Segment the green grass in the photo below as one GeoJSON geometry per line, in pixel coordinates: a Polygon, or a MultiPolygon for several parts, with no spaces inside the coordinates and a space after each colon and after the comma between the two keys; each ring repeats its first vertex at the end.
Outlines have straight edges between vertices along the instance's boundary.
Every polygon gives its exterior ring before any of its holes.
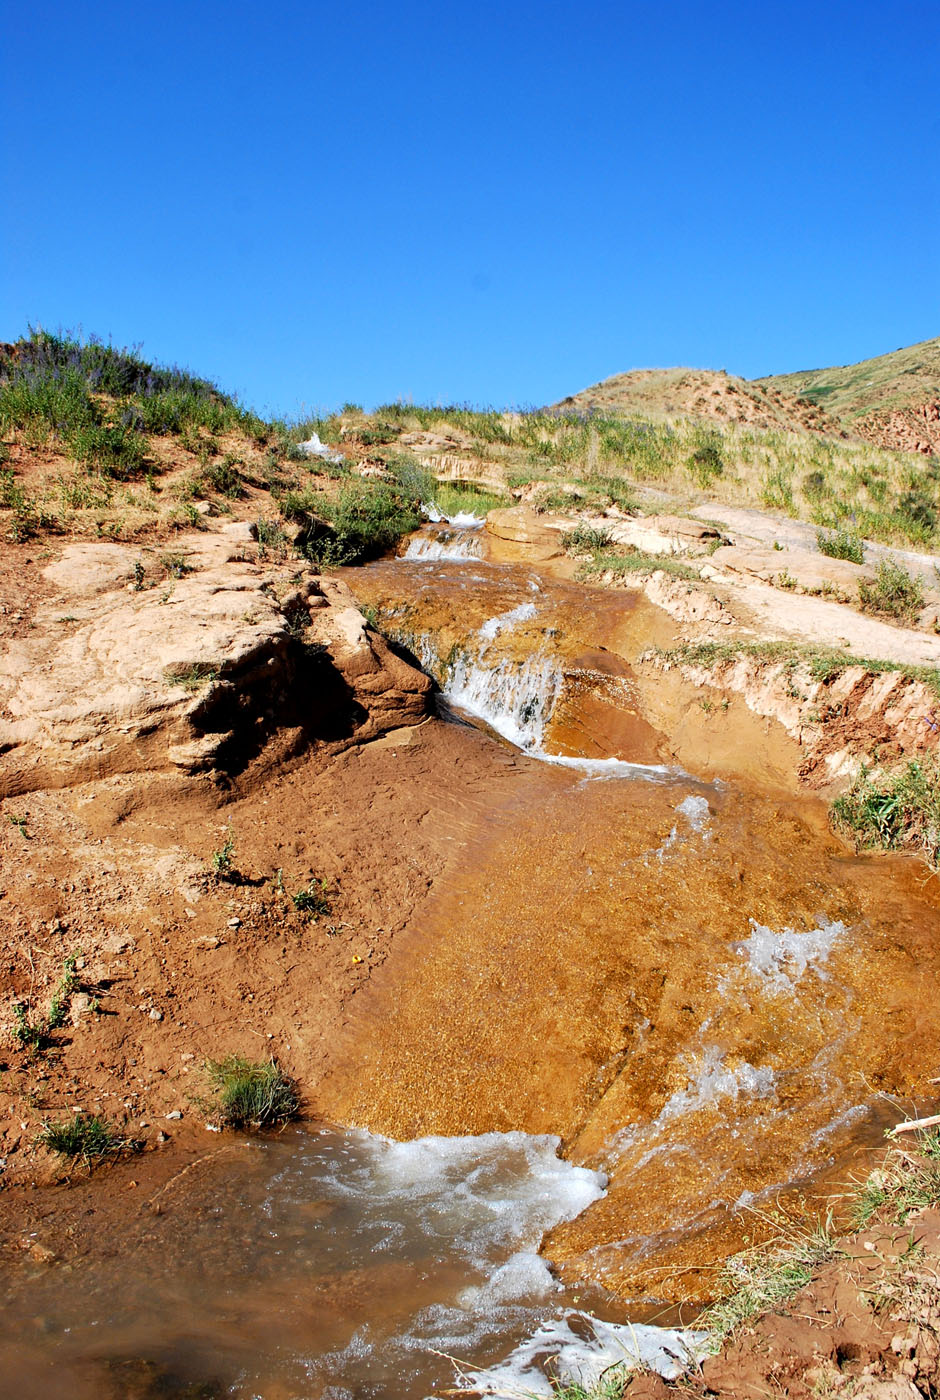
{"type": "Polygon", "coordinates": [[[878,562],[874,581],[869,582],[862,579],[859,583],[859,605],[864,612],[888,618],[907,625],[912,624],[925,604],[923,579],[913,576],[900,564],[893,560],[884,559],[878,562]]]}
{"type": "Polygon", "coordinates": [[[817,532],[817,542],[820,552],[827,556],[855,563],[860,565],[864,563],[864,545],[862,540],[855,534],[847,530],[836,530],[831,532],[821,531],[817,532]]]}
{"type": "Polygon", "coordinates": [[[940,870],[940,759],[935,752],[910,761],[903,767],[892,772],[879,774],[864,765],[849,791],[836,799],[832,807],[832,818],[835,828],[851,838],[859,849],[912,850],[920,852],[932,870],[940,870]]]}
{"type": "Polygon", "coordinates": [[[749,1249],[734,1256],[726,1263],[719,1280],[719,1296],[697,1319],[696,1326],[711,1332],[716,1346],[744,1325],[766,1312],[780,1308],[809,1283],[818,1266],[839,1254],[829,1220],[807,1227],[788,1222],[782,1234],[772,1241],[749,1249]]]}
{"type": "Polygon", "coordinates": [[[491,510],[506,507],[512,503],[506,495],[489,489],[468,484],[448,483],[432,483],[431,501],[445,514],[453,515],[463,512],[470,512],[478,516],[485,516],[491,510]]]}
{"type": "Polygon", "coordinates": [[[609,572],[616,578],[623,578],[635,573],[647,574],[657,571],[663,571],[673,576],[688,580],[699,580],[701,576],[699,570],[670,554],[649,554],[641,550],[627,546],[617,553],[602,549],[596,551],[592,559],[580,565],[577,574],[578,580],[587,581],[609,572]]]}
{"type": "Polygon", "coordinates": [[[193,663],[188,665],[180,665],[167,668],[164,673],[167,683],[172,686],[177,686],[194,693],[199,691],[217,679],[219,672],[217,667],[207,663],[193,663]]]}
{"type": "Polygon", "coordinates": [[[921,682],[940,699],[940,669],[932,666],[913,666],[887,659],[858,657],[837,649],[781,641],[749,642],[742,640],[730,640],[726,642],[692,642],[669,650],[656,650],[653,654],[672,664],[697,666],[712,668],[743,656],[766,662],[784,664],[790,671],[804,666],[812,680],[829,682],[850,667],[861,667],[875,675],[898,671],[907,679],[921,682]]]}
{"type": "Polygon", "coordinates": [[[233,1128],[262,1128],[284,1123],[297,1116],[301,1104],[294,1084],[279,1068],[274,1061],[257,1062],[238,1055],[230,1055],[219,1061],[206,1061],[205,1068],[212,1094],[212,1107],[221,1125],[233,1128]]]}
{"type": "Polygon", "coordinates": [[[125,1139],[115,1132],[112,1126],[103,1118],[83,1112],[57,1123],[44,1123],[38,1139],[47,1149],[72,1160],[81,1160],[88,1165],[114,1154],[127,1144],[125,1139]]]}
{"type": "Polygon", "coordinates": [[[851,1206],[851,1216],[854,1228],[863,1229],[875,1218],[893,1225],[904,1224],[912,1213],[924,1209],[940,1206],[940,1129],[918,1132],[911,1148],[896,1141],[881,1163],[858,1188],[851,1206]]]}

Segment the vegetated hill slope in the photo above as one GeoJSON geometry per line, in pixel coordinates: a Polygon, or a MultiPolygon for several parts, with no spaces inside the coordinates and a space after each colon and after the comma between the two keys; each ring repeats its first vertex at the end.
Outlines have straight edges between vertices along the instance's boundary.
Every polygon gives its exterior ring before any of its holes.
{"type": "Polygon", "coordinates": [[[767,377],[753,384],[787,395],[796,395],[819,406],[857,436],[890,448],[926,453],[940,453],[940,337],[854,364],[767,377]]]}
{"type": "Polygon", "coordinates": [[[940,453],[940,339],[934,339],[856,364],[765,377],[751,381],[716,371],[682,368],[637,370],[611,377],[553,405],[560,412],[588,412],[612,415],[687,416],[766,429],[782,427],[790,431],[812,431],[828,436],[852,436],[890,449],[932,455],[940,453]]]}
{"type": "Polygon", "coordinates": [[[841,426],[816,404],[771,384],[759,384],[719,371],[678,368],[637,370],[614,376],[564,399],[552,407],[562,413],[589,412],[602,415],[683,416],[743,424],[761,429],[812,430],[838,436],[841,426]]]}

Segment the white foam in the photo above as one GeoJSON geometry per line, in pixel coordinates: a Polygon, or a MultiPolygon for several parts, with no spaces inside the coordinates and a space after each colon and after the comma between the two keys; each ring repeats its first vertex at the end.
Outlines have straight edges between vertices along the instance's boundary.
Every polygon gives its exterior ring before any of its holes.
{"type": "Polygon", "coordinates": [[[723,1052],[716,1045],[707,1046],[698,1065],[691,1068],[687,1086],[671,1095],[657,1117],[654,1126],[660,1126],[685,1115],[711,1107],[723,1099],[737,1100],[741,1095],[752,1097],[767,1097],[774,1092],[775,1078],[773,1070],[766,1066],[757,1067],[742,1059],[729,1065],[723,1052]]]}
{"type": "Polygon", "coordinates": [[[298,444],[298,450],[306,456],[313,456],[335,464],[341,464],[345,462],[344,456],[340,453],[335,451],[321,441],[317,433],[313,432],[308,440],[298,444]]]}
{"type": "Polygon", "coordinates": [[[536,615],[536,606],[530,602],[525,602],[506,612],[489,619],[479,628],[479,636],[487,642],[494,640],[501,632],[510,630],[520,622],[530,620],[536,615]]]}
{"type": "Polygon", "coordinates": [[[546,1374],[546,1365],[561,1384],[592,1389],[611,1368],[621,1367],[625,1373],[647,1367],[666,1379],[674,1379],[711,1351],[708,1333],[686,1329],[671,1329],[642,1324],[609,1324],[583,1313],[569,1313],[565,1320],[544,1325],[497,1366],[474,1372],[472,1376],[459,1375],[467,1391],[513,1400],[556,1396],[557,1390],[546,1374]],[[579,1324],[580,1330],[575,1332],[572,1323],[579,1324]]]}
{"type": "Polygon", "coordinates": [[[680,801],[676,808],[677,813],[685,817],[689,824],[696,833],[703,833],[710,822],[710,811],[707,799],[698,795],[690,794],[680,801]]]}
{"type": "Polygon", "coordinates": [[[420,508],[423,515],[432,523],[447,523],[461,529],[477,529],[485,524],[485,517],[478,516],[471,512],[464,511],[451,515],[444,513],[433,503],[422,503],[420,508]]]}
{"type": "MultiPolygon", "coordinates": [[[[697,795],[689,794],[677,804],[675,811],[686,820],[694,833],[702,835],[707,841],[709,837],[708,827],[710,820],[710,810],[706,798],[697,795]]],[[[679,827],[677,823],[671,829],[663,844],[653,853],[661,863],[679,839],[679,827]]]]}
{"type": "Polygon", "coordinates": [[[465,532],[460,535],[446,536],[435,536],[417,535],[410,540],[403,557],[409,560],[441,560],[452,561],[477,560],[482,557],[483,547],[482,540],[477,536],[465,532]]]}
{"type": "Polygon", "coordinates": [[[747,963],[749,971],[774,992],[792,992],[799,981],[810,967],[821,977],[825,976],[824,965],[835,943],[848,931],[842,921],[829,921],[820,916],[816,927],[805,932],[798,932],[788,927],[778,932],[751,919],[751,935],[736,945],[735,950],[747,963]]]}

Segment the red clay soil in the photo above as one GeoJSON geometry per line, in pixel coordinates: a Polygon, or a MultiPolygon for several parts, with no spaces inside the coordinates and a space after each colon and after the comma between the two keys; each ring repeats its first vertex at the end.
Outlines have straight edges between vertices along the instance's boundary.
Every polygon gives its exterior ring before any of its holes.
{"type": "Polygon", "coordinates": [[[812,1281],[783,1308],[738,1331],[718,1355],[705,1361],[698,1373],[670,1386],[653,1376],[637,1377],[624,1392],[632,1400],[664,1400],[667,1396],[720,1397],[724,1400],[766,1400],[770,1397],[806,1400],[842,1395],[858,1400],[933,1400],[940,1392],[940,1211],[932,1209],[910,1218],[903,1226],[873,1227],[838,1241],[839,1256],[820,1268],[812,1281]]]}

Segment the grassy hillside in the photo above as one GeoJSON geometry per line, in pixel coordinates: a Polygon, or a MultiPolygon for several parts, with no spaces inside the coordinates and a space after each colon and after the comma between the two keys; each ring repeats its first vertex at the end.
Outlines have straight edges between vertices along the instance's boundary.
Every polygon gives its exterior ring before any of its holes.
{"type": "Polygon", "coordinates": [[[446,508],[471,493],[479,510],[520,498],[540,510],[629,507],[642,500],[679,509],[716,501],[775,510],[851,534],[892,543],[934,547],[940,525],[940,459],[896,451],[842,435],[822,413],[769,387],[749,385],[722,374],[676,370],[622,375],[554,409],[520,413],[390,403],[368,414],[352,403],[328,417],[292,423],[262,420],[216,386],[185,371],[151,365],[134,352],[38,332],[0,350],[0,535],[13,540],[54,532],[118,539],[164,536],[219,514],[260,521],[262,533],[273,540],[299,539],[304,550],[326,562],[352,562],[389,547],[418,523],[420,502],[433,495],[446,508]],[[299,446],[314,431],[339,454],[336,463],[304,455],[299,446]]]}
{"type": "Polygon", "coordinates": [[[854,364],[773,376],[754,381],[754,385],[809,400],[847,425],[875,410],[897,409],[931,400],[940,400],[940,337],[854,364]]]}

